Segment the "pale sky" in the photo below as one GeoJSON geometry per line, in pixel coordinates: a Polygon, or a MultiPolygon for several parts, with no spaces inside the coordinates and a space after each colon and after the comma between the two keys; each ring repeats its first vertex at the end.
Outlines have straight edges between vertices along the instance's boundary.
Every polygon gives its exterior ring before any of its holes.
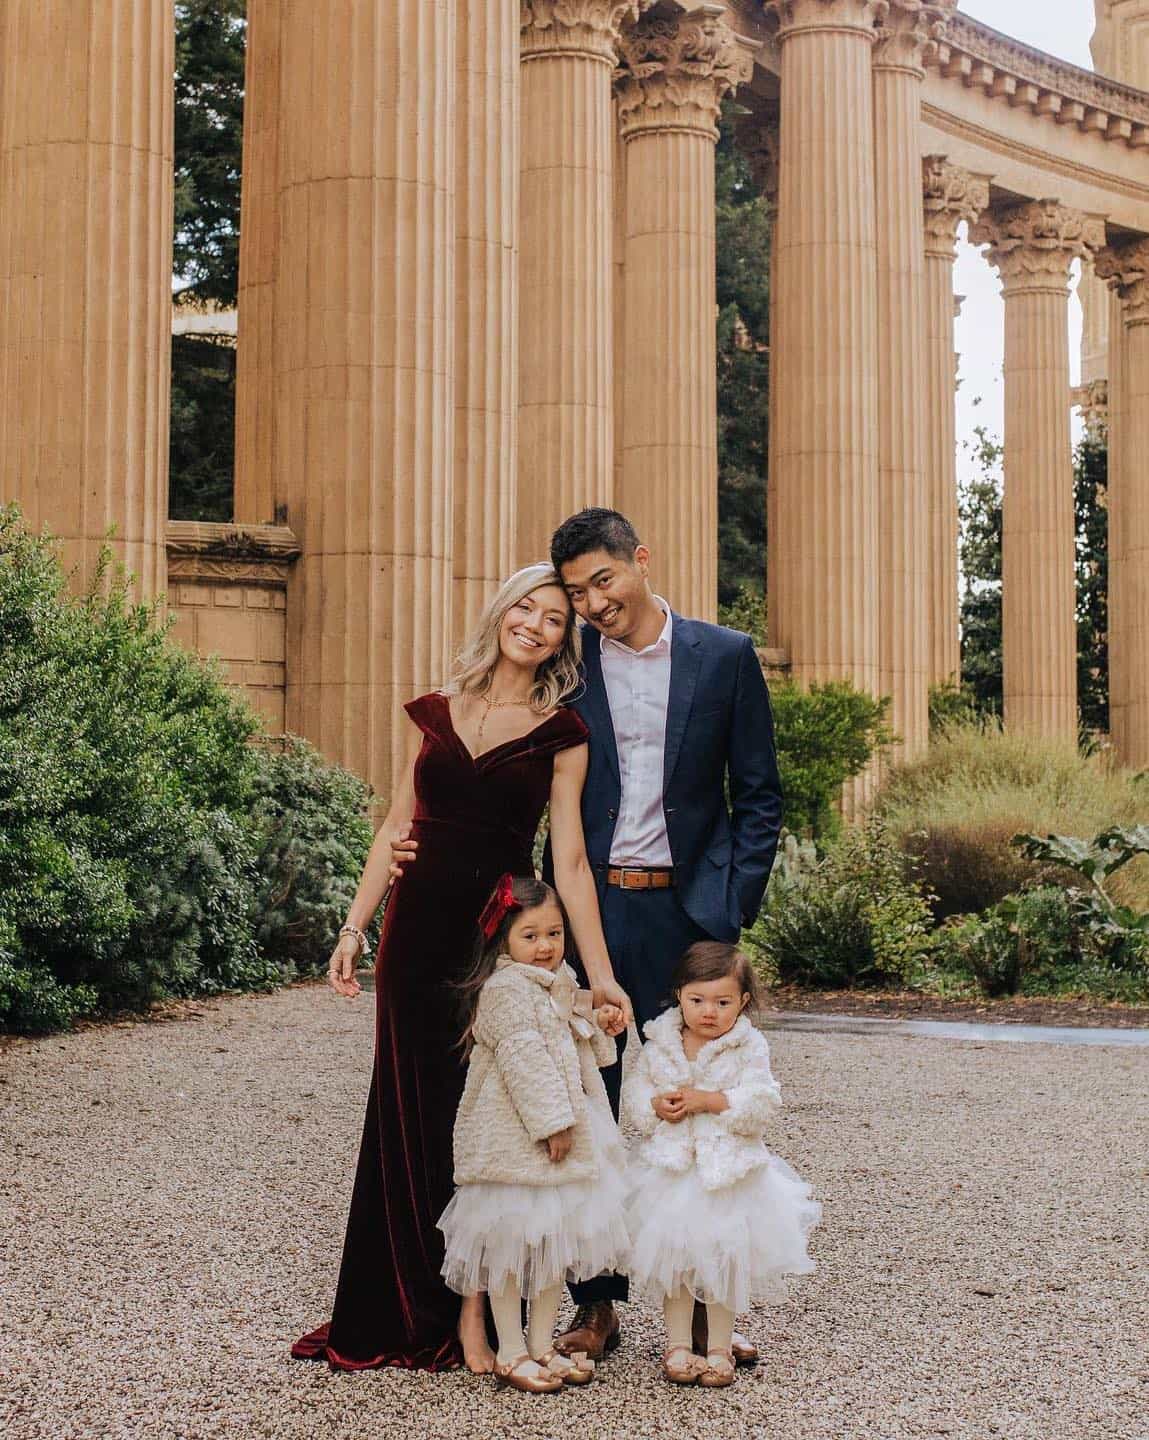
{"type": "MultiPolygon", "coordinates": [[[[1003,420],[1002,361],[1003,330],[1002,307],[997,276],[978,250],[961,240],[958,247],[954,281],[956,293],[967,296],[955,328],[961,383],[957,397],[958,475],[967,476],[971,470],[962,444],[972,438],[975,426],[983,425],[1000,440],[1003,420]]],[[[1075,64],[1091,69],[1089,42],[1094,26],[1093,0],[959,0],[962,12],[1022,41],[1075,64]]],[[[1079,370],[1081,314],[1075,295],[1069,305],[1071,380],[1077,384],[1079,370]]],[[[1081,423],[1073,411],[1073,441],[1080,436],[1081,423]]]]}

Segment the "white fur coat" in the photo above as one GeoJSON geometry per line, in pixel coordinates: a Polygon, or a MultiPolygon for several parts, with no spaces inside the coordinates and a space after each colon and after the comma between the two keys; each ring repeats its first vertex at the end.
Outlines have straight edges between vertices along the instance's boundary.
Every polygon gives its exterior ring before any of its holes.
{"type": "Polygon", "coordinates": [[[646,1040],[623,1086],[623,1112],[641,1138],[640,1155],[650,1165],[681,1174],[696,1166],[704,1189],[715,1190],[731,1185],[767,1162],[769,1156],[762,1139],[768,1122],[781,1105],[781,1091],[771,1072],[768,1042],[743,1014],[728,1033],[704,1045],[693,1062],[687,1059],[682,1042],[683,1017],[677,1005],[643,1027],[646,1040]],[[693,1114],[676,1123],[659,1119],[650,1105],[655,1096],[680,1087],[725,1092],[730,1108],[719,1114],[693,1114]]]}
{"type": "Polygon", "coordinates": [[[483,1181],[551,1186],[597,1178],[598,1167],[589,1125],[588,1105],[599,1104],[609,1118],[609,1104],[598,1067],[615,1062],[616,1042],[592,1023],[589,1038],[577,1032],[589,1027],[570,1016],[577,981],[565,963],[555,972],[514,962],[504,955],[480,994],[473,1029],[474,1042],[454,1130],[454,1177],[457,1185],[483,1181]],[[545,1139],[572,1126],[574,1131],[570,1153],[560,1162],[549,1161],[545,1139]]]}

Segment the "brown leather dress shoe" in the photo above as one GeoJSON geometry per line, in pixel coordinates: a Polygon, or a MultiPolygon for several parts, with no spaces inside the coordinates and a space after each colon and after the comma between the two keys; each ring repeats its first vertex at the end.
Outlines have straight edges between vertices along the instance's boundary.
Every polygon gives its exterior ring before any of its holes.
{"type": "Polygon", "coordinates": [[[561,1354],[569,1356],[582,1351],[591,1361],[598,1361],[619,1346],[621,1339],[621,1325],[612,1301],[606,1300],[578,1306],[571,1329],[555,1338],[554,1347],[561,1354]]]}

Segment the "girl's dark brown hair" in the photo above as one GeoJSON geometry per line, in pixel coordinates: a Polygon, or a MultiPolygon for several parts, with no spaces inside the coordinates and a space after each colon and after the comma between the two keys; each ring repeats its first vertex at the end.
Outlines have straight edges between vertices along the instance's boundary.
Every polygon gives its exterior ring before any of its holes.
{"type": "Polygon", "coordinates": [[[671,982],[671,990],[675,997],[687,984],[708,982],[730,977],[735,979],[741,993],[750,996],[747,1010],[758,1010],[760,1003],[758,982],[750,962],[734,943],[707,940],[693,943],[681,957],[671,982]]]}
{"type": "Polygon", "coordinates": [[[510,887],[518,908],[508,910],[488,941],[476,923],[476,936],[471,965],[456,987],[458,993],[461,1029],[460,1044],[465,1055],[469,1053],[473,1045],[473,1024],[482,988],[495,970],[499,955],[506,953],[509,931],[522,913],[552,901],[559,909],[564,925],[564,959],[569,958],[571,951],[570,925],[565,909],[557,893],[550,885],[533,877],[514,877],[510,887]]]}

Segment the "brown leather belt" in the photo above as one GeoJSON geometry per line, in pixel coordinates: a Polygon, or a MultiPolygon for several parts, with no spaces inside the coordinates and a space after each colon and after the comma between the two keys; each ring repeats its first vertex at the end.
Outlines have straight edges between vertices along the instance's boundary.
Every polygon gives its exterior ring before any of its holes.
{"type": "Polygon", "coordinates": [[[612,867],[607,869],[607,883],[626,889],[664,889],[674,886],[674,871],[670,869],[652,869],[642,868],[612,867]]]}

